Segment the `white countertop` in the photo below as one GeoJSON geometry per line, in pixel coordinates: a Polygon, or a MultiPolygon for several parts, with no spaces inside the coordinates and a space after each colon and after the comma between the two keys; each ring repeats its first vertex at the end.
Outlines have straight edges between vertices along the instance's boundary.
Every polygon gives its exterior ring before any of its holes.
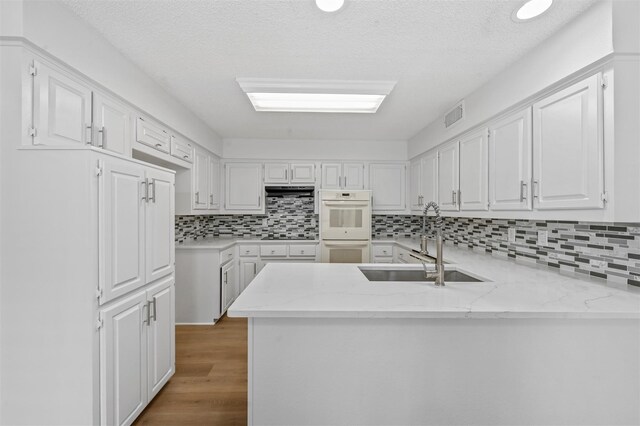
{"type": "Polygon", "coordinates": [[[268,240],[252,238],[226,237],[208,237],[208,238],[193,240],[189,240],[182,243],[176,243],[175,247],[177,250],[186,249],[200,249],[223,250],[238,243],[243,244],[276,244],[299,243],[318,243],[320,240],[294,239],[290,240],[278,239],[268,240]]]}
{"type": "MultiPolygon", "coordinates": [[[[585,277],[567,276],[540,266],[522,264],[445,244],[444,257],[451,267],[488,279],[491,282],[447,283],[445,287],[435,287],[433,283],[417,282],[369,282],[355,264],[323,264],[319,263],[297,264],[276,263],[267,265],[229,308],[228,316],[236,317],[428,318],[621,318],[640,319],[640,292],[633,288],[618,289],[585,277]]],[[[419,247],[416,239],[375,240],[374,243],[395,242],[409,249],[419,247]]],[[[375,266],[397,268],[421,268],[421,265],[394,265],[375,266]]]]}

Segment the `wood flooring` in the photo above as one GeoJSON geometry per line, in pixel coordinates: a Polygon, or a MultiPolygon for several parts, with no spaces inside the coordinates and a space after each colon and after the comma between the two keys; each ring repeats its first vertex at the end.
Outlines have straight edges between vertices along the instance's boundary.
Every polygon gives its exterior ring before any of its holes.
{"type": "Polygon", "coordinates": [[[133,425],[247,425],[247,320],[243,318],[229,318],[225,316],[214,326],[176,326],[176,372],[169,382],[140,415],[133,425]]]}

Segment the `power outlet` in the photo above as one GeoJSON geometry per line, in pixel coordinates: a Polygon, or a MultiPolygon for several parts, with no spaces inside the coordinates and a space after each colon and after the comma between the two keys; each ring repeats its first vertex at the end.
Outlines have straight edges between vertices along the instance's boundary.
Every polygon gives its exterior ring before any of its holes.
{"type": "Polygon", "coordinates": [[[548,244],[548,231],[544,230],[539,230],[537,234],[537,241],[538,245],[543,246],[547,246],[548,244]]]}
{"type": "Polygon", "coordinates": [[[516,229],[514,228],[508,228],[508,242],[513,243],[516,241],[516,229]]]}

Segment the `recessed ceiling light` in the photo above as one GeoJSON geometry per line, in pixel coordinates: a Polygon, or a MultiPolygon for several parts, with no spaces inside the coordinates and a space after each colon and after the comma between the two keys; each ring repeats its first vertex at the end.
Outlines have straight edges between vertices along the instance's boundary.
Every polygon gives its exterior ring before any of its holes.
{"type": "Polygon", "coordinates": [[[344,0],[316,0],[316,4],[319,9],[325,12],[334,12],[340,9],[344,4],[344,0]]]}
{"type": "Polygon", "coordinates": [[[552,6],[553,0],[530,0],[525,3],[514,13],[513,18],[516,21],[526,21],[536,17],[540,15],[546,11],[552,6]]]}
{"type": "Polygon", "coordinates": [[[237,82],[250,100],[256,111],[285,112],[355,113],[375,113],[386,97],[395,86],[395,82],[381,81],[308,80],[251,79],[238,78],[237,82]]]}

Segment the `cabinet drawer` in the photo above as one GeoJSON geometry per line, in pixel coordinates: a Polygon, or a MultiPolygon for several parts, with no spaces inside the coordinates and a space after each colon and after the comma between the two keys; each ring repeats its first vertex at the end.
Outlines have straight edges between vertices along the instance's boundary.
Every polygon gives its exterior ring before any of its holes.
{"type": "Polygon", "coordinates": [[[234,247],[230,247],[230,248],[224,250],[220,252],[220,264],[226,263],[228,261],[234,258],[234,247]]]}
{"type": "Polygon", "coordinates": [[[175,136],[171,136],[171,155],[175,157],[191,163],[193,162],[193,148],[191,144],[175,136]]]}
{"type": "Polygon", "coordinates": [[[373,245],[373,256],[376,257],[391,257],[393,254],[393,247],[390,245],[373,245]]]}
{"type": "Polygon", "coordinates": [[[249,256],[253,257],[258,256],[259,250],[258,246],[256,245],[243,245],[239,246],[239,255],[242,256],[249,256]]]}
{"type": "Polygon", "coordinates": [[[170,137],[167,131],[163,129],[158,125],[142,118],[138,116],[136,126],[136,141],[155,148],[166,153],[170,153],[170,137]]]}
{"type": "Polygon", "coordinates": [[[296,244],[289,246],[289,253],[291,257],[315,257],[316,253],[316,244],[296,244]]]}
{"type": "Polygon", "coordinates": [[[261,245],[260,248],[260,255],[264,257],[287,257],[287,245],[261,245]]]}

